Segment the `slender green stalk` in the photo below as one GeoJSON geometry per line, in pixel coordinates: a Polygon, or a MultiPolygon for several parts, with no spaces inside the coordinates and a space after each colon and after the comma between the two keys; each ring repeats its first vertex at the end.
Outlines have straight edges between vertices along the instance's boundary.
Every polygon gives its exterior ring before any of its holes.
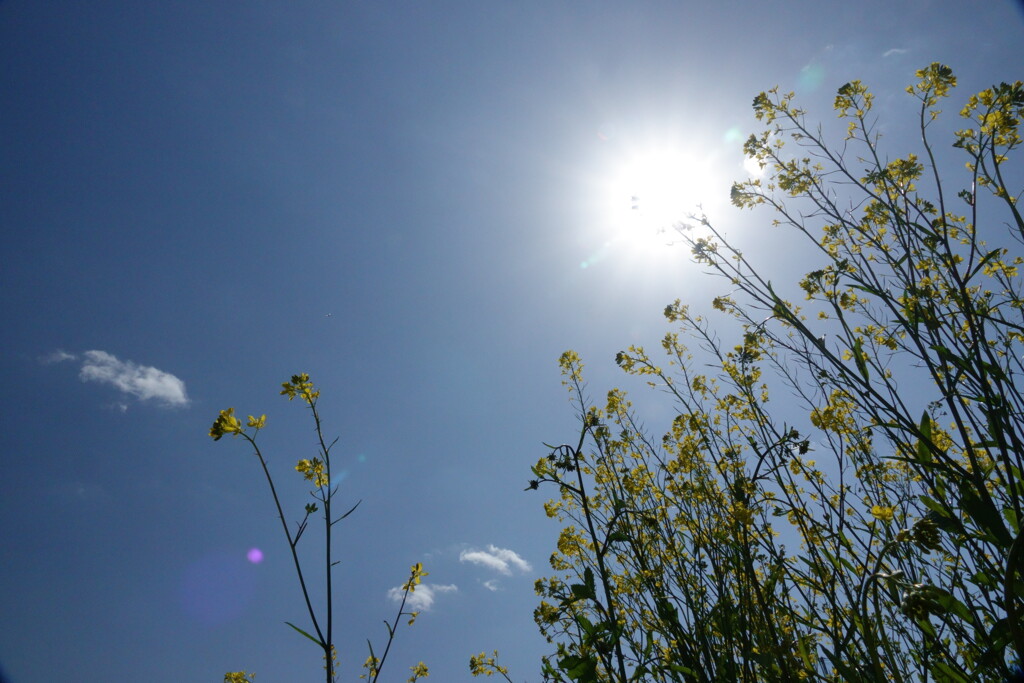
{"type": "MultiPolygon", "coordinates": [[[[293,534],[289,528],[276,487],[265,458],[256,442],[256,435],[265,426],[266,415],[257,418],[249,416],[246,426],[254,430],[250,436],[230,408],[221,412],[210,431],[211,438],[218,440],[227,434],[243,437],[253,447],[271,491],[272,497],[287,540],[306,607],[315,635],[308,633],[290,622],[284,622],[303,636],[317,644],[323,654],[326,683],[334,683],[337,675],[335,659],[333,605],[333,569],[336,564],[333,553],[333,526],[354,512],[359,502],[336,518],[332,503],[338,489],[331,481],[332,468],[331,451],[337,439],[328,445],[324,439],[321,419],[317,407],[319,392],[306,374],[292,376],[291,381],[283,384],[281,393],[291,399],[299,397],[308,405],[314,421],[318,445],[318,457],[299,460],[295,468],[314,488],[310,495],[322,505],[325,533],[325,609],[323,626],[313,606],[297,547],[308,526],[309,516],[319,510],[317,503],[306,503],[304,517],[293,534]]],[[[426,574],[420,564],[413,566],[394,627],[389,625],[389,637],[385,658],[394,638],[398,620],[403,614],[411,616],[409,623],[413,623],[417,614],[403,612],[408,595],[426,574]]],[[[383,662],[375,659],[371,645],[371,655],[366,665],[377,679],[383,662]]],[[[426,666],[421,662],[413,668],[412,681],[429,674],[426,666]]],[[[244,680],[245,672],[230,672],[225,678],[244,680]]]]}
{"type": "Polygon", "coordinates": [[[301,563],[297,554],[298,534],[293,538],[287,524],[273,480],[263,456],[253,437],[245,433],[240,434],[252,445],[259,460],[272,494],[275,506],[284,532],[286,536],[296,572],[310,619],[319,638],[321,647],[330,642],[328,637],[325,641],[306,585],[301,563]]]}

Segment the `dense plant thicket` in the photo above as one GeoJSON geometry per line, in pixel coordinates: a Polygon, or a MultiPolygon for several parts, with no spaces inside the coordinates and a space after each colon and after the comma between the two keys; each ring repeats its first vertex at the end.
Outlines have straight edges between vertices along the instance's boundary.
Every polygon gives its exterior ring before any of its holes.
{"type": "Polygon", "coordinates": [[[932,63],[906,91],[919,102],[920,150],[889,161],[874,131],[872,94],[857,80],[839,88],[834,109],[849,124],[845,140],[832,146],[787,95],[773,90],[756,96],[753,111],[766,128],[746,142],[745,151],[765,168],[765,176],[734,185],[731,197],[737,207],[770,207],[780,226],[815,248],[819,262],[799,279],[803,303],[759,274],[758,267],[702,216],[678,228],[697,261],[722,278],[724,293],[713,306],[733,322],[717,329],[736,331],[735,341],[724,342],[710,322],[677,301],[664,312],[681,330],[666,335],[657,354],[633,346],[617,355],[617,365],[669,393],[677,414],[663,435],[651,436],[641,425],[622,390],[611,390],[601,405],[589,404],[579,356],[566,351],[560,365],[583,422],[578,442],[554,448],[536,464],[531,488],[552,484],[558,495],[546,504],[548,514],[566,523],[550,561],[555,574],[538,582],[537,624],[557,649],[544,662],[545,677],[554,681],[1002,681],[1024,653],[1024,393],[1021,389],[1024,318],[1020,273],[1024,227],[1008,156],[1020,143],[1024,85],[1003,83],[968,98],[953,142],[967,165],[939,172],[931,129],[957,81],[949,67],[932,63]]]}

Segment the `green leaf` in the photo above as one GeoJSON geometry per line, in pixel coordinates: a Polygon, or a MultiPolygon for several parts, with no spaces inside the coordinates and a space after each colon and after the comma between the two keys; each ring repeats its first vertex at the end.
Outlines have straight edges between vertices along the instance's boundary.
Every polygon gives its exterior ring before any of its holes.
{"type": "MultiPolygon", "coordinates": [[[[781,562],[774,566],[764,583],[764,592],[769,595],[774,594],[775,586],[783,571],[784,566],[781,562]]],[[[661,610],[660,603],[659,605],[659,613],[661,610]]]]}
{"type": "Polygon", "coordinates": [[[916,449],[919,462],[924,463],[929,463],[932,459],[932,454],[930,444],[932,440],[932,423],[927,410],[922,413],[919,430],[923,438],[918,439],[916,449]]]}
{"type": "Polygon", "coordinates": [[[595,632],[595,628],[592,622],[583,614],[579,614],[574,619],[583,632],[585,636],[589,636],[595,632]]]}
{"type": "Polygon", "coordinates": [[[620,531],[615,531],[610,534],[607,539],[607,543],[609,544],[617,542],[628,542],[629,538],[624,532],[620,531]]]}
{"type": "Polygon", "coordinates": [[[567,655],[558,661],[559,669],[567,675],[571,679],[580,683],[596,683],[597,679],[597,666],[595,661],[590,658],[583,658],[573,655],[567,655]]]}
{"type": "Polygon", "coordinates": [[[997,582],[988,572],[980,571],[971,576],[970,579],[973,583],[988,589],[996,589],[1000,587],[997,582]]]}
{"type": "Polygon", "coordinates": [[[935,660],[932,664],[932,672],[936,674],[936,679],[942,681],[952,683],[971,683],[971,679],[967,678],[957,671],[952,668],[948,663],[940,660],[935,660]]]}
{"type": "Polygon", "coordinates": [[[629,681],[640,681],[644,680],[644,676],[651,672],[645,665],[640,665],[633,671],[630,677],[629,681]]]}
{"type": "Polygon", "coordinates": [[[972,487],[970,482],[963,482],[960,488],[961,496],[961,506],[971,519],[984,533],[989,540],[1008,548],[1012,544],[1012,539],[1004,524],[1002,519],[995,507],[989,499],[980,497],[972,487]]]}
{"type": "Polygon", "coordinates": [[[587,567],[584,572],[584,584],[574,584],[570,585],[571,598],[567,598],[563,600],[563,604],[567,604],[579,600],[596,600],[596,590],[592,568],[587,567]]]}
{"type": "Polygon", "coordinates": [[[974,616],[965,605],[949,592],[943,589],[933,586],[931,590],[932,596],[943,609],[954,614],[969,623],[974,623],[974,616]]]}
{"type": "Polygon", "coordinates": [[[983,361],[979,362],[983,369],[997,379],[1004,382],[1008,381],[1008,378],[1004,370],[1001,366],[983,361]]]}
{"type": "Polygon", "coordinates": [[[839,659],[837,655],[825,647],[821,648],[832,665],[840,675],[844,681],[853,682],[863,680],[863,677],[846,663],[839,659]]]}
{"type": "Polygon", "coordinates": [[[797,650],[800,657],[805,666],[809,670],[814,670],[814,663],[811,658],[811,650],[814,644],[810,642],[811,648],[808,647],[811,636],[802,636],[796,639],[797,650]]]}
{"type": "Polygon", "coordinates": [[[346,518],[354,512],[358,508],[362,501],[360,500],[347,511],[332,523],[332,525],[346,518]]]}
{"type": "Polygon", "coordinates": [[[915,619],[913,620],[921,630],[930,638],[937,638],[937,632],[935,628],[927,617],[915,619]]]}
{"type": "Polygon", "coordinates": [[[964,528],[958,517],[951,515],[941,503],[921,494],[918,498],[930,511],[925,517],[932,521],[942,530],[947,533],[959,536],[966,535],[964,528]]]}
{"type": "Polygon", "coordinates": [[[939,345],[933,345],[928,347],[935,351],[942,361],[953,365],[964,373],[969,374],[973,376],[973,369],[969,363],[963,359],[955,355],[946,347],[939,345]]]}
{"type": "Polygon", "coordinates": [[[678,609],[671,601],[665,598],[656,598],[656,608],[658,617],[663,621],[673,626],[678,625],[679,621],[678,616],[678,609]]]}
{"type": "Polygon", "coordinates": [[[978,658],[977,663],[979,668],[990,666],[1004,659],[1004,651],[1008,645],[1012,642],[1012,636],[1009,622],[1007,618],[1003,618],[994,623],[985,641],[989,644],[988,648],[978,658]]]}
{"type": "Polygon", "coordinates": [[[684,666],[675,664],[673,664],[668,667],[672,672],[679,673],[683,674],[687,676],[696,676],[696,672],[694,670],[684,666]]]}
{"type": "Polygon", "coordinates": [[[1015,511],[1011,508],[1008,507],[1003,509],[1003,515],[1010,527],[1013,534],[1017,534],[1020,533],[1020,524],[1015,511]]]}
{"type": "Polygon", "coordinates": [[[852,351],[855,363],[865,382],[869,382],[869,375],[867,363],[864,358],[864,354],[861,341],[859,337],[855,337],[853,341],[852,351]]]}
{"type": "Polygon", "coordinates": [[[865,285],[853,284],[849,284],[849,287],[877,296],[881,298],[886,298],[888,295],[875,288],[865,285]]]}
{"type": "Polygon", "coordinates": [[[584,585],[580,584],[572,584],[570,587],[571,592],[575,600],[580,600],[585,599],[589,596],[584,585]]]}
{"type": "Polygon", "coordinates": [[[291,623],[286,621],[285,623],[299,633],[307,638],[313,642],[319,647],[323,647],[323,644],[317,639],[302,629],[291,623]]]}
{"type": "Polygon", "coordinates": [[[978,261],[976,266],[968,275],[966,279],[970,280],[978,273],[982,271],[988,262],[1000,256],[1002,251],[1002,250],[998,248],[991,251],[978,261]]]}

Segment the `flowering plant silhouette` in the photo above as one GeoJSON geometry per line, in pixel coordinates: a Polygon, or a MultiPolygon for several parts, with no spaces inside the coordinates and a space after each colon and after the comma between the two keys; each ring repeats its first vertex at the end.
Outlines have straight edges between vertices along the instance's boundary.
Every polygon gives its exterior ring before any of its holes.
{"type": "MultiPolygon", "coordinates": [[[[332,543],[332,528],[353,513],[359,507],[359,501],[340,514],[336,514],[334,504],[337,488],[331,484],[332,464],[331,452],[338,439],[328,444],[324,437],[318,405],[320,393],[306,373],[291,376],[290,381],[283,383],[281,393],[291,400],[298,398],[306,404],[314,421],[318,453],[312,458],[300,459],[294,469],[314,486],[310,493],[316,502],[305,504],[303,516],[293,532],[289,526],[271,473],[257,440],[260,431],[266,427],[267,415],[248,416],[244,427],[232,408],[221,410],[208,433],[216,441],[227,435],[244,439],[252,448],[265,475],[289,548],[303,596],[310,625],[304,629],[291,622],[284,623],[317,645],[322,652],[326,683],[334,683],[337,675],[337,654],[334,642],[333,571],[335,564],[332,543]],[[319,512],[322,516],[325,548],[325,564],[323,571],[326,598],[323,610],[319,613],[313,606],[307,582],[307,576],[297,550],[298,545],[309,525],[311,517],[319,512]]],[[[381,657],[376,657],[372,644],[368,640],[369,656],[363,666],[368,672],[361,677],[377,681],[388,655],[401,618],[407,616],[409,625],[413,624],[419,613],[405,611],[406,600],[427,573],[419,562],[411,566],[409,578],[402,587],[402,597],[394,623],[385,622],[389,636],[381,657]]],[[[225,683],[246,683],[255,675],[243,671],[225,673],[225,683]]],[[[427,667],[421,662],[412,668],[411,682],[429,675],[427,667]]]]}

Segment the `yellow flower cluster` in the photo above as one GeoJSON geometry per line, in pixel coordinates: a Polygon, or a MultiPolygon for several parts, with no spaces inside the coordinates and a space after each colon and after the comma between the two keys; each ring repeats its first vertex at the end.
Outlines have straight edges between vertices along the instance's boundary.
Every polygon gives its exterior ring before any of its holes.
{"type": "Polygon", "coordinates": [[[871,509],[872,516],[879,520],[887,523],[892,521],[894,517],[894,513],[893,508],[888,506],[874,505],[871,509]]]}
{"type": "MultiPolygon", "coordinates": [[[[234,416],[234,408],[230,408],[221,411],[211,428],[209,434],[215,441],[218,440],[226,434],[232,434],[236,435],[244,433],[241,424],[238,418],[234,416]]],[[[258,418],[250,415],[247,420],[247,426],[258,430],[264,428],[266,421],[266,415],[262,415],[258,418]]]]}
{"type": "Polygon", "coordinates": [[[299,460],[295,468],[298,472],[302,473],[307,481],[313,481],[315,486],[320,487],[329,485],[329,479],[325,470],[324,463],[318,458],[313,458],[312,460],[306,459],[299,460]]]}
{"type": "Polygon", "coordinates": [[[491,676],[497,673],[507,677],[508,671],[506,667],[497,664],[498,651],[494,649],[492,657],[483,652],[475,656],[471,656],[469,665],[472,676],[481,676],[479,675],[491,676]]]}
{"type": "Polygon", "coordinates": [[[249,674],[243,670],[239,672],[229,672],[224,674],[224,683],[251,683],[255,678],[255,673],[249,674]]]}
{"type": "Polygon", "coordinates": [[[408,679],[408,683],[413,683],[420,678],[424,678],[429,677],[428,667],[421,661],[416,665],[409,668],[414,674],[408,679]]]}
{"type": "Polygon", "coordinates": [[[243,432],[239,420],[235,417],[233,408],[229,408],[225,410],[221,410],[218,417],[213,424],[210,430],[209,435],[216,441],[226,434],[239,434],[243,432]]]}
{"type": "Polygon", "coordinates": [[[411,566],[411,571],[409,580],[404,584],[402,588],[411,592],[415,592],[415,587],[421,583],[421,577],[429,575],[429,572],[424,571],[422,563],[417,563],[411,566]]]}
{"type": "Polygon", "coordinates": [[[286,382],[282,384],[283,389],[280,393],[287,396],[291,400],[298,396],[308,404],[313,405],[319,396],[319,390],[316,390],[307,373],[303,373],[292,376],[290,382],[286,382]]]}
{"type": "Polygon", "coordinates": [[[367,669],[367,673],[360,675],[360,678],[365,679],[373,680],[377,675],[379,673],[380,659],[371,654],[366,660],[363,665],[363,668],[367,669]]]}

